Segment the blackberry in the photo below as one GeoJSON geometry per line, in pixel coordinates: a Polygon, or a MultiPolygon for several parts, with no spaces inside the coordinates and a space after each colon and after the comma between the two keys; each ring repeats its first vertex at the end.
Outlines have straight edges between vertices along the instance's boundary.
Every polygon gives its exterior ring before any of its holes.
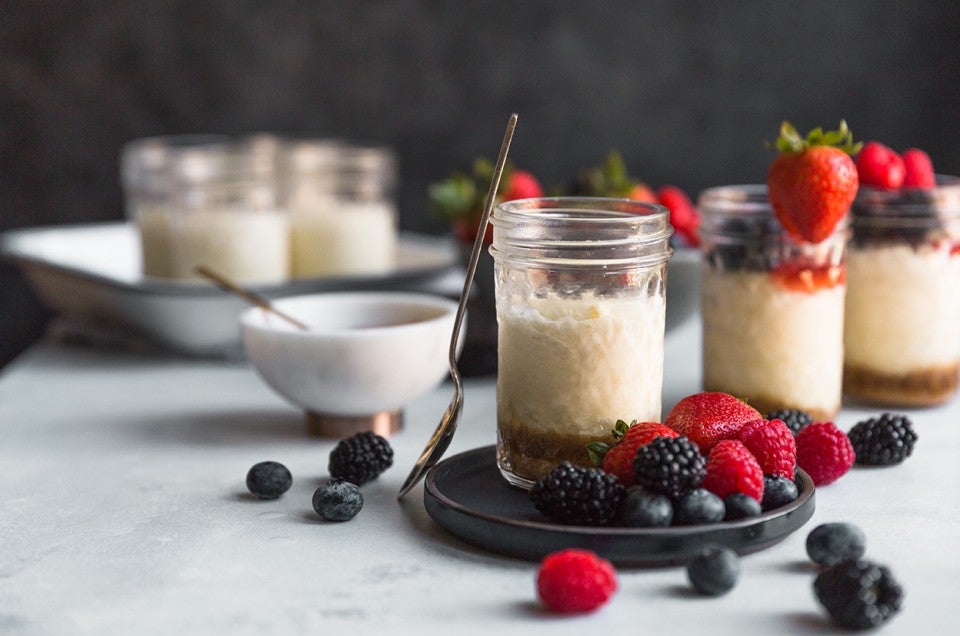
{"type": "Polygon", "coordinates": [[[703,488],[697,488],[683,495],[676,508],[675,520],[677,525],[693,525],[715,523],[721,521],[725,514],[725,506],[723,500],[713,493],[703,488]]]}
{"type": "Polygon", "coordinates": [[[812,418],[807,412],[797,409],[782,409],[766,414],[765,419],[770,420],[775,419],[779,419],[783,421],[795,436],[805,427],[813,422],[812,418]]]}
{"type": "Polygon", "coordinates": [[[685,493],[700,485],[706,474],[706,460],[700,452],[696,443],[683,436],[673,438],[657,438],[645,446],[639,448],[633,462],[633,468],[636,483],[651,491],[662,493],[677,501],[685,493]]]}
{"type": "Polygon", "coordinates": [[[796,500],[799,495],[798,487],[794,481],[779,475],[764,475],[764,491],[761,504],[764,511],[772,510],[788,504],[796,500]]]}
{"type": "Polygon", "coordinates": [[[847,560],[831,567],[818,575],[814,583],[814,591],[819,601],[827,611],[836,625],[846,629],[859,630],[877,627],[893,616],[900,608],[904,594],[903,589],[886,567],[864,560],[847,560]]]}
{"type": "Polygon", "coordinates": [[[312,504],[315,511],[323,518],[330,521],[347,521],[356,516],[362,508],[364,502],[362,493],[359,486],[339,478],[333,478],[318,488],[313,495],[312,504]]]}
{"type": "Polygon", "coordinates": [[[620,519],[622,525],[630,527],[666,527],[671,525],[674,514],[674,508],[670,499],[661,494],[649,492],[638,486],[633,486],[627,489],[621,508],[620,519]]]}
{"type": "Polygon", "coordinates": [[[343,479],[359,486],[376,478],[393,464],[393,450],[386,439],[372,432],[366,431],[340,441],[330,454],[328,468],[331,477],[343,479]]]}
{"type": "Polygon", "coordinates": [[[274,461],[265,461],[256,464],[249,469],[246,478],[246,486],[251,493],[262,499],[277,499],[292,486],[292,476],[290,472],[284,465],[274,461]]]}
{"type": "Polygon", "coordinates": [[[861,529],[853,524],[843,523],[826,523],[814,528],[808,535],[806,541],[806,550],[811,560],[820,565],[832,566],[846,560],[863,558],[866,550],[865,536],[861,529]]]}
{"type": "Polygon", "coordinates": [[[753,517],[760,515],[762,511],[760,503],[754,498],[742,493],[733,493],[724,498],[725,514],[723,520],[730,521],[753,517]]]}
{"type": "Polygon", "coordinates": [[[877,418],[872,418],[859,422],[849,431],[848,436],[856,454],[856,463],[864,465],[886,466],[901,463],[912,453],[918,437],[913,428],[913,424],[907,416],[885,413],[877,418]]]}
{"type": "Polygon", "coordinates": [[[727,547],[714,545],[706,547],[693,557],[687,564],[687,572],[688,578],[695,589],[705,595],[716,596],[724,594],[734,587],[739,576],[740,569],[739,558],[733,550],[727,547]]]}
{"type": "Polygon", "coordinates": [[[596,468],[582,468],[565,461],[558,465],[545,477],[535,483],[529,493],[530,500],[541,513],[555,523],[593,526],[606,524],[617,514],[625,494],[624,488],[615,476],[596,468]]]}

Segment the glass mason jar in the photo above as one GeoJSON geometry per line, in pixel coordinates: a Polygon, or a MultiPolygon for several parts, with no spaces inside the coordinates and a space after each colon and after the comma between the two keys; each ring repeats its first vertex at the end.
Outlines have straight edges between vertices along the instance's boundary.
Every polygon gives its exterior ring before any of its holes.
{"type": "Polygon", "coordinates": [[[294,278],[349,275],[377,275],[390,272],[395,268],[397,247],[397,212],[393,197],[398,175],[394,152],[382,147],[359,146],[328,140],[305,140],[290,144],[285,152],[282,179],[284,205],[291,215],[292,274],[294,278]]]}
{"type": "Polygon", "coordinates": [[[805,410],[817,420],[829,420],[840,410],[842,387],[844,301],[846,275],[845,252],[849,231],[846,217],[829,237],[816,245],[794,239],[776,220],[764,185],[714,187],[703,192],[698,202],[701,213],[701,305],[703,336],[703,389],[725,392],[745,400],[763,413],[786,408],[805,410]]]}
{"type": "Polygon", "coordinates": [[[141,241],[144,276],[177,279],[199,279],[194,268],[204,265],[230,278],[245,283],[279,283],[289,277],[289,226],[286,213],[279,208],[275,183],[275,164],[278,141],[267,134],[235,141],[219,137],[158,137],[130,142],[123,152],[122,167],[129,216],[136,222],[141,241]]]}
{"type": "Polygon", "coordinates": [[[862,188],[853,206],[853,236],[848,257],[848,288],[846,306],[844,390],[850,395],[891,406],[926,406],[946,402],[957,392],[960,363],[960,177],[939,177],[937,187],[931,190],[884,191],[862,188]]]}
{"type": "Polygon", "coordinates": [[[499,205],[492,218],[497,318],[498,322],[497,459],[499,470],[510,483],[527,488],[564,460],[589,466],[586,444],[609,439],[616,420],[661,420],[666,264],[670,256],[669,239],[672,232],[665,207],[627,200],[594,198],[545,198],[509,201],[499,205]]]}

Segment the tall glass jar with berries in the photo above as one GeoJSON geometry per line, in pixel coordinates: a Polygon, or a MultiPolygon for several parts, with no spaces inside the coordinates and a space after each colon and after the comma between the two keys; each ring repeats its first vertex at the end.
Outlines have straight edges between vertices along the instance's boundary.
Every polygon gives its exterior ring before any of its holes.
{"type": "Polygon", "coordinates": [[[940,176],[930,188],[861,189],[853,206],[853,236],[848,259],[848,289],[846,305],[844,388],[848,394],[877,403],[893,406],[923,406],[944,403],[956,394],[960,369],[960,178],[940,176]]]}
{"type": "Polygon", "coordinates": [[[840,410],[843,360],[843,328],[848,222],[844,217],[823,241],[816,243],[805,242],[784,229],[775,216],[764,185],[724,186],[706,190],[700,196],[702,273],[701,302],[703,337],[703,382],[705,390],[726,392],[743,399],[763,413],[781,409],[802,409],[818,420],[830,419],[840,410]]]}
{"type": "Polygon", "coordinates": [[[660,421],[662,392],[666,270],[671,231],[665,207],[620,199],[573,197],[525,199],[500,204],[493,215],[493,243],[490,249],[495,264],[498,341],[497,423],[498,427],[497,462],[501,473],[512,484],[527,488],[564,460],[589,466],[588,443],[609,438],[618,419],[660,421]]]}

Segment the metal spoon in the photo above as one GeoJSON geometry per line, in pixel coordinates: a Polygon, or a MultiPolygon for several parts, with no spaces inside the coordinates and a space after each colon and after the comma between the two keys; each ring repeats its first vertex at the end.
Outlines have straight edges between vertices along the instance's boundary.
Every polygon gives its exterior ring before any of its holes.
{"type": "Polygon", "coordinates": [[[437,463],[451,442],[462,410],[463,400],[463,389],[461,377],[457,365],[456,350],[468,298],[476,270],[489,218],[495,199],[518,117],[514,112],[509,118],[487,195],[477,234],[472,249],[462,292],[459,301],[449,351],[450,374],[453,380],[455,389],[453,398],[421,455],[398,493],[398,500],[403,498],[419,481],[426,471],[437,463]]]}
{"type": "Polygon", "coordinates": [[[304,323],[281,311],[274,306],[265,298],[249,290],[243,288],[228,279],[222,275],[202,265],[193,268],[196,273],[212,281],[223,290],[239,296],[243,298],[252,304],[272,313],[293,325],[301,330],[308,331],[309,327],[304,323]]]}

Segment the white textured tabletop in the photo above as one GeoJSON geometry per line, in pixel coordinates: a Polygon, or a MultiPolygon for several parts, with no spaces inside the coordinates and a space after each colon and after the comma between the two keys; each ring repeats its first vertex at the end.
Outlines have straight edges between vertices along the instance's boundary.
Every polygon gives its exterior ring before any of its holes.
{"type": "MultiPolygon", "coordinates": [[[[868,539],[867,557],[888,564],[906,588],[904,611],[882,629],[885,634],[952,634],[960,632],[960,614],[954,606],[960,573],[958,490],[960,478],[960,405],[911,412],[920,436],[916,452],[903,466],[887,469],[855,469],[835,484],[817,490],[817,510],[808,525],[772,549],[744,558],[739,586],[723,597],[706,599],[691,594],[682,569],[620,570],[620,589],[607,607],[587,616],[560,618],[545,614],[534,601],[535,564],[481,552],[444,533],[424,512],[420,486],[399,506],[394,496],[450,398],[451,386],[443,386],[408,407],[406,429],[392,439],[396,452],[395,468],[363,488],[367,504],[356,519],[342,524],[321,523],[311,509],[311,493],[323,479],[332,442],[305,438],[301,416],[262,384],[250,368],[48,344],[37,345],[2,373],[0,386],[0,634],[243,634],[372,633],[464,634],[481,633],[808,634],[833,633],[812,595],[813,574],[805,559],[804,537],[819,522],[845,520],[861,525],[868,539]],[[251,464],[268,459],[284,462],[294,474],[294,487],[279,500],[262,502],[245,495],[244,477],[251,464]]],[[[699,335],[694,319],[667,338],[664,409],[699,387],[699,335]]],[[[494,443],[495,385],[488,380],[467,382],[464,418],[448,454],[494,443]]],[[[837,420],[844,431],[873,410],[847,408],[837,420]]]]}

